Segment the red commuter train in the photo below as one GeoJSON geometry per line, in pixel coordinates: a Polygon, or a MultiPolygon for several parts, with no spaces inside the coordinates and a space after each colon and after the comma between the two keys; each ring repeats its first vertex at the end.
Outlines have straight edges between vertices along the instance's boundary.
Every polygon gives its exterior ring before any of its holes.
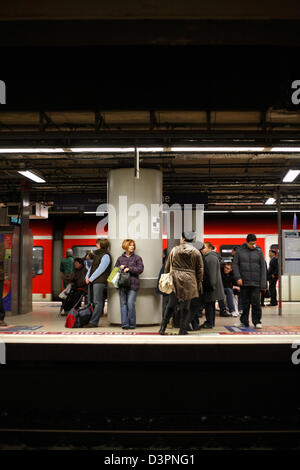
{"type": "MultiPolygon", "coordinates": [[[[84,256],[87,249],[94,249],[97,237],[96,227],[99,220],[95,217],[87,219],[83,218],[66,219],[62,225],[60,217],[59,224],[56,219],[44,220],[31,220],[30,224],[33,234],[33,301],[39,301],[56,299],[61,287],[59,265],[62,257],[68,248],[72,248],[75,256],[84,256]]],[[[278,243],[278,231],[276,214],[265,213],[261,214],[233,214],[204,213],[204,240],[209,240],[225,260],[230,257],[232,246],[243,244],[248,233],[256,233],[258,244],[263,250],[267,262],[268,260],[268,251],[270,246],[278,243]]],[[[282,229],[293,229],[293,213],[282,214],[282,229]]],[[[167,240],[163,239],[162,249],[167,248],[167,240]]]]}

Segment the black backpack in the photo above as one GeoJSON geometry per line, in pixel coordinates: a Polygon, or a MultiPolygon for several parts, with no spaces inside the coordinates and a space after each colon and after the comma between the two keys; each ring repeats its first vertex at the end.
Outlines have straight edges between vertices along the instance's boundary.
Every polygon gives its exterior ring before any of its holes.
{"type": "Polygon", "coordinates": [[[65,326],[67,328],[80,328],[89,323],[90,320],[92,316],[94,308],[92,304],[91,304],[78,308],[73,308],[67,316],[65,326]]]}

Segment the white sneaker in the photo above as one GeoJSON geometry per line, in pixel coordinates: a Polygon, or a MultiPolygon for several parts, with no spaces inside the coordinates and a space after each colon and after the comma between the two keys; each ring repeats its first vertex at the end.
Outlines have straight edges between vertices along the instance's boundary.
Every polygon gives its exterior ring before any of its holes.
{"type": "Polygon", "coordinates": [[[255,328],[260,329],[262,328],[262,324],[261,323],[257,323],[255,326],[255,328]]]}
{"type": "Polygon", "coordinates": [[[250,327],[246,325],[241,322],[239,323],[234,325],[235,327],[242,328],[246,328],[250,327]]]}
{"type": "Polygon", "coordinates": [[[239,315],[239,312],[235,312],[237,311],[231,313],[232,318],[233,317],[239,317],[240,313],[239,315]]]}

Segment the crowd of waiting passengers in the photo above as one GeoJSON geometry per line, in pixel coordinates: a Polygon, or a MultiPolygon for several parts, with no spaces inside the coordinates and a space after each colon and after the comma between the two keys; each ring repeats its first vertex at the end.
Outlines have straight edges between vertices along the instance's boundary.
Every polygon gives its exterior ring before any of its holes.
{"type": "MultiPolygon", "coordinates": [[[[256,235],[248,234],[244,245],[232,249],[232,262],[224,262],[209,241],[194,245],[195,232],[183,232],[179,245],[173,248],[169,254],[164,250],[162,268],[158,276],[157,291],[163,298],[162,320],[159,331],[162,336],[168,327],[179,328],[179,334],[183,335],[192,330],[215,328],[216,309],[218,309],[220,317],[237,317],[239,327],[249,327],[249,315],[251,306],[251,319],[255,328],[262,328],[262,309],[266,298],[270,298],[270,306],[277,305],[276,283],[278,278],[278,263],[276,251],[269,250],[270,262],[267,267],[261,248],[256,245],[256,235]],[[172,272],[172,292],[167,294],[159,290],[159,281],[161,274],[172,272]],[[205,321],[200,320],[204,315],[205,321]]],[[[112,270],[112,261],[108,239],[97,239],[96,250],[87,252],[85,258],[73,258],[72,250],[67,250],[66,257],[62,260],[60,268],[65,287],[69,287],[70,291],[62,306],[66,315],[84,296],[93,307],[89,321],[82,327],[89,328],[97,328],[104,310],[105,300],[107,296],[107,280],[112,270]]],[[[144,271],[143,259],[136,252],[135,240],[125,239],[122,245],[123,252],[118,258],[115,265],[127,277],[128,284],[119,288],[121,325],[123,329],[136,329],[136,299],[140,284],[139,277],[144,271]]]]}

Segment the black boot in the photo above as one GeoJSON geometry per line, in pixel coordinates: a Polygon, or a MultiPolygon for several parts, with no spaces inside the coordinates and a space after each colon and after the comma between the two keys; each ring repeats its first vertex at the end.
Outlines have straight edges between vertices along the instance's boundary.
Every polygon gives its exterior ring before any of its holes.
{"type": "Polygon", "coordinates": [[[188,335],[188,334],[187,330],[181,329],[180,329],[178,334],[181,335],[188,335]]]}
{"type": "Polygon", "coordinates": [[[162,322],[159,332],[160,335],[164,335],[165,333],[166,328],[167,324],[164,322],[162,322]]]}

